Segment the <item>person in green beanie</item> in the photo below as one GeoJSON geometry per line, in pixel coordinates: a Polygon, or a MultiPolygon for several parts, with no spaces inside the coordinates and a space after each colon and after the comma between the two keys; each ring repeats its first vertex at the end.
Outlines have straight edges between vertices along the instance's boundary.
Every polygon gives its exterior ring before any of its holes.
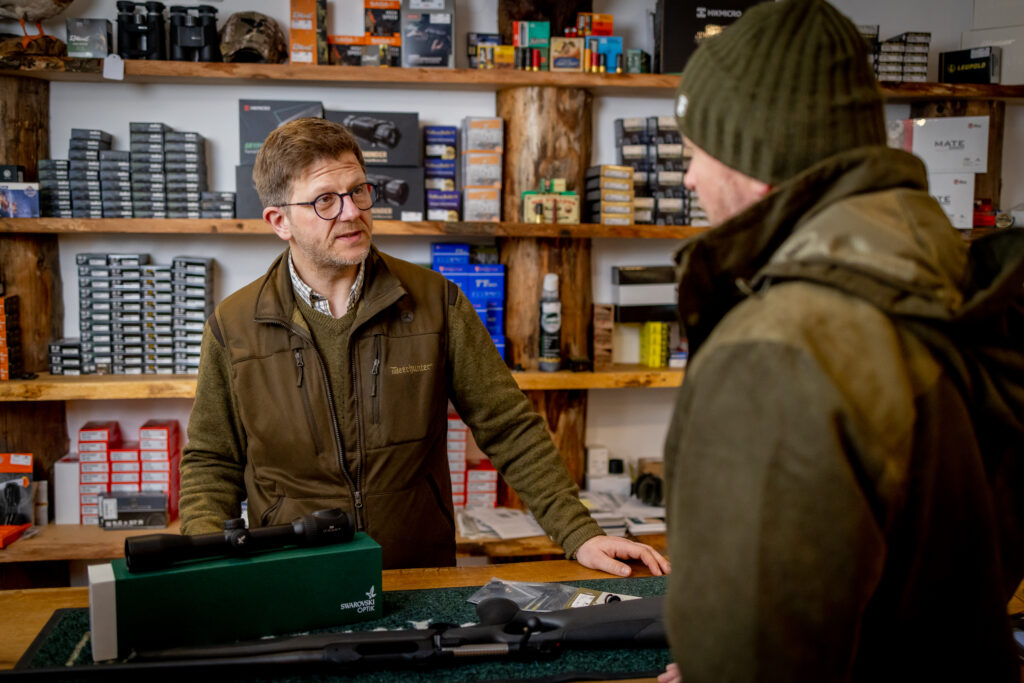
{"type": "Polygon", "coordinates": [[[339,507],[351,513],[356,527],[381,544],[384,569],[455,565],[455,522],[446,442],[449,399],[502,476],[518,492],[543,529],[579,564],[624,577],[632,571],[622,560],[641,560],[656,576],[668,572],[668,562],[648,545],[605,535],[584,507],[544,423],[517,385],[465,294],[440,274],[379,252],[372,244],[372,209],[378,190],[367,181],[363,156],[353,135],[344,126],[320,118],[302,118],[275,129],[260,148],[253,174],[266,222],[288,246],[263,276],[221,301],[204,329],[196,394],[181,464],[180,514],[183,534],[218,533],[227,519],[239,517],[241,500],[246,500],[250,527],[286,524],[318,509],[339,507]]]}
{"type": "Polygon", "coordinates": [[[691,683],[743,681],[1019,681],[1020,669],[1005,610],[1024,571],[1024,231],[1006,231],[965,243],[928,192],[926,171],[919,158],[886,146],[882,98],[868,61],[867,46],[850,20],[822,0],[788,0],[760,4],[695,51],[682,74],[676,102],[678,125],[693,155],[683,181],[705,207],[713,228],[686,243],[679,252],[679,316],[692,353],[665,443],[670,562],[665,621],[674,662],[659,680],[691,683]]]}

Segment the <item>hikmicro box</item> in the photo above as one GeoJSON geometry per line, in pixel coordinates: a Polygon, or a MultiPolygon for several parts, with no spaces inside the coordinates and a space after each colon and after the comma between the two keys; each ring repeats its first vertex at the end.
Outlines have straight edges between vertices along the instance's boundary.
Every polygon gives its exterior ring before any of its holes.
{"type": "Polygon", "coordinates": [[[324,118],[322,102],[304,101],[255,100],[239,100],[240,164],[253,164],[260,148],[269,133],[279,126],[295,119],[307,117],[324,118]]]}
{"type": "Polygon", "coordinates": [[[423,220],[424,208],[423,169],[418,167],[384,167],[372,168],[367,167],[367,181],[377,186],[379,197],[371,210],[373,218],[388,220],[419,221],[423,220]]]}
{"type": "Polygon", "coordinates": [[[183,563],[171,569],[141,573],[130,573],[123,558],[88,568],[90,616],[93,658],[98,661],[128,656],[134,650],[223,643],[243,639],[298,632],[379,618],[382,612],[381,580],[382,558],[380,546],[364,533],[358,532],[351,543],[274,551],[243,558],[216,559],[183,563]]]}
{"type": "Polygon", "coordinates": [[[356,136],[367,166],[420,166],[419,115],[414,113],[359,111],[326,111],[324,117],[347,128],[356,136]]]}
{"type": "Polygon", "coordinates": [[[112,37],[112,25],[109,19],[71,18],[66,20],[67,53],[68,57],[77,58],[106,58],[108,54],[114,52],[112,37]]]}
{"type": "MultiPolygon", "coordinates": [[[[449,12],[414,11],[405,10],[401,16],[402,32],[402,67],[445,67],[450,68],[454,66],[453,52],[454,36],[454,14],[449,12]]],[[[441,2],[419,2],[412,0],[411,5],[430,5],[439,6],[447,3],[441,2]]]]}

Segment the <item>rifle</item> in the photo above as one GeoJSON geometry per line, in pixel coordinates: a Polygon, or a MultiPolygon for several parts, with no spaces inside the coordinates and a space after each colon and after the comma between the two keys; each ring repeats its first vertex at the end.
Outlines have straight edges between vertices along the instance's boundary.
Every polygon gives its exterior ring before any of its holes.
{"type": "Polygon", "coordinates": [[[239,676],[247,672],[271,677],[278,668],[283,675],[294,676],[300,670],[305,673],[348,674],[369,669],[408,667],[433,668],[482,659],[554,659],[565,649],[667,648],[662,613],[661,596],[548,612],[527,612],[506,598],[490,598],[476,606],[480,624],[463,627],[435,625],[425,629],[336,633],[283,637],[223,645],[176,648],[140,653],[123,664],[19,670],[11,673],[29,678],[58,676],[80,678],[125,676],[137,679],[141,673],[175,676],[202,674],[239,676]]]}

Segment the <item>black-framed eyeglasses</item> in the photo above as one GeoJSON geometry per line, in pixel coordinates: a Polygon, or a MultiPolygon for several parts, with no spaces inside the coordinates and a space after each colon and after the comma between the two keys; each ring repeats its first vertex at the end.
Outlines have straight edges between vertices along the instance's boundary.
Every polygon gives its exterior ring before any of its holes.
{"type": "Polygon", "coordinates": [[[345,197],[350,198],[355,207],[363,211],[371,209],[378,197],[378,190],[376,186],[370,183],[362,183],[346,193],[327,192],[320,195],[310,202],[301,202],[281,204],[278,207],[291,206],[311,206],[319,217],[324,220],[333,220],[339,216],[343,210],[345,197]]]}

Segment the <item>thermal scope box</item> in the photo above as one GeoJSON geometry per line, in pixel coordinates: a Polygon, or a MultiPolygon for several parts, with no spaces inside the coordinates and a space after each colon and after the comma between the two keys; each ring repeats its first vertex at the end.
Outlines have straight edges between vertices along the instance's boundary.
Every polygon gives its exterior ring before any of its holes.
{"type": "Polygon", "coordinates": [[[421,165],[421,151],[422,147],[419,128],[419,117],[417,113],[376,112],[368,111],[326,111],[325,116],[328,120],[339,123],[349,129],[355,136],[362,152],[367,166],[400,166],[413,167],[421,165]]]}
{"type": "Polygon", "coordinates": [[[281,125],[295,119],[307,117],[324,118],[322,102],[306,101],[250,100],[239,100],[240,164],[254,164],[259,150],[267,136],[275,129],[281,125]]]}
{"type": "Polygon", "coordinates": [[[367,181],[377,185],[379,196],[371,211],[374,219],[385,220],[422,221],[424,216],[424,177],[422,168],[414,167],[381,167],[373,168],[367,167],[367,181]]]}
{"type": "Polygon", "coordinates": [[[129,573],[124,557],[88,569],[92,654],[95,661],[126,657],[134,651],[192,645],[207,645],[305,631],[379,618],[382,613],[382,556],[380,546],[364,533],[358,532],[351,543],[274,551],[243,558],[191,561],[170,569],[141,573],[129,573]]]}

